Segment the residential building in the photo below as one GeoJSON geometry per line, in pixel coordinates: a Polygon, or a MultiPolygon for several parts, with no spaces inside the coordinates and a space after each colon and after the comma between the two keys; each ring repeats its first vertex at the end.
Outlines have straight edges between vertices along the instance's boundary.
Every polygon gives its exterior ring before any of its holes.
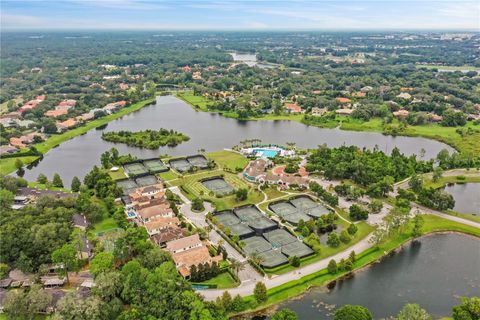
{"type": "Polygon", "coordinates": [[[351,102],[352,101],[348,98],[342,97],[338,97],[334,100],[338,103],[343,104],[350,104],[351,102]]]}
{"type": "Polygon", "coordinates": [[[78,123],[76,119],[71,118],[71,119],[66,120],[62,122],[57,123],[57,129],[59,132],[63,132],[73,127],[78,123]]]}
{"type": "Polygon", "coordinates": [[[313,114],[311,115],[317,116],[321,116],[327,112],[328,112],[328,109],[326,108],[313,107],[311,113],[313,114]]]}
{"type": "Polygon", "coordinates": [[[144,225],[149,235],[152,236],[163,232],[163,230],[171,228],[178,228],[180,224],[180,220],[176,217],[165,217],[161,218],[158,218],[155,220],[147,222],[144,225]]]}
{"type": "Polygon", "coordinates": [[[288,103],[284,106],[287,111],[291,113],[301,113],[302,111],[302,107],[295,103],[288,103]]]}
{"type": "Polygon", "coordinates": [[[412,98],[411,94],[410,94],[406,92],[401,92],[403,93],[398,94],[396,97],[404,99],[409,100],[412,98]]]}
{"type": "Polygon", "coordinates": [[[338,109],[334,112],[336,112],[336,114],[341,115],[350,115],[355,111],[352,109],[340,108],[342,109],[338,109]]]}
{"type": "Polygon", "coordinates": [[[407,117],[408,117],[409,113],[409,111],[403,109],[393,112],[393,114],[396,118],[400,118],[403,119],[407,117]]]}
{"type": "Polygon", "coordinates": [[[144,224],[150,221],[151,221],[155,220],[159,218],[172,217],[174,216],[173,211],[170,207],[169,203],[160,203],[162,204],[158,204],[147,207],[142,208],[136,211],[141,224],[144,224]]]}

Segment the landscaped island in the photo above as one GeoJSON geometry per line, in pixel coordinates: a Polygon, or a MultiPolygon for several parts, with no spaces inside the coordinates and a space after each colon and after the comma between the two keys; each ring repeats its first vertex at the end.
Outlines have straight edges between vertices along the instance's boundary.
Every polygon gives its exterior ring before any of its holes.
{"type": "Polygon", "coordinates": [[[111,142],[120,143],[124,143],[130,146],[151,149],[157,149],[162,146],[176,146],[181,143],[190,139],[188,136],[173,130],[162,129],[156,130],[148,130],[133,132],[129,131],[107,132],[102,134],[102,139],[111,142]]]}

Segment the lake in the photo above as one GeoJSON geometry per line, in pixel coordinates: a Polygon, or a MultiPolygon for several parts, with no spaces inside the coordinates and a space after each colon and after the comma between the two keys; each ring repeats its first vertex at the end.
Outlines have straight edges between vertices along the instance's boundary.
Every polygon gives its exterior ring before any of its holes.
{"type": "Polygon", "coordinates": [[[300,298],[280,304],[279,309],[287,307],[295,311],[298,315],[300,320],[315,319],[332,319],[333,310],[326,310],[334,305],[338,307],[345,304],[363,305],[373,313],[375,319],[396,315],[405,303],[418,303],[436,318],[442,316],[450,316],[452,306],[459,304],[459,297],[478,295],[480,291],[480,240],[475,238],[456,234],[436,234],[421,239],[412,243],[393,256],[385,257],[382,262],[373,265],[355,274],[352,278],[337,282],[334,288],[329,291],[325,288],[317,288],[310,291],[300,298]]]}
{"type": "Polygon", "coordinates": [[[292,121],[243,121],[224,117],[215,113],[208,113],[197,111],[183,101],[172,96],[163,96],[157,98],[156,104],[148,106],[111,122],[105,127],[91,130],[85,134],[74,138],[49,151],[35,168],[26,170],[24,177],[34,181],[41,172],[51,179],[55,173],[59,173],[66,185],[70,185],[71,179],[75,176],[83,177],[96,164],[100,164],[100,154],[114,146],[122,153],[130,153],[142,158],[155,157],[165,154],[176,156],[196,154],[201,147],[207,151],[220,150],[234,146],[244,139],[261,138],[264,143],[284,144],[288,142],[297,142],[297,147],[306,148],[312,148],[325,143],[331,147],[337,147],[344,144],[370,148],[377,146],[389,154],[396,145],[405,154],[419,154],[421,149],[425,149],[425,159],[435,157],[440,150],[445,148],[453,152],[451,147],[437,141],[418,137],[399,137],[385,136],[380,133],[347,131],[337,129],[319,128],[292,121]],[[157,150],[149,150],[103,141],[101,137],[103,131],[159,129],[160,128],[172,129],[188,135],[191,139],[175,147],[163,147],[157,150]]]}
{"type": "Polygon", "coordinates": [[[456,183],[445,186],[445,191],[453,196],[455,200],[455,205],[453,209],[458,212],[465,213],[480,215],[480,183],[456,183]]]}

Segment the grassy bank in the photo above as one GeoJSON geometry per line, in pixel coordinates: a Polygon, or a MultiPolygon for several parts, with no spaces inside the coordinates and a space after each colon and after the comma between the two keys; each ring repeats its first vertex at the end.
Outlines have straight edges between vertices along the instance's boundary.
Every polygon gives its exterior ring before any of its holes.
{"type": "MultiPolygon", "coordinates": [[[[398,136],[424,137],[442,142],[451,146],[460,152],[474,154],[480,154],[480,125],[475,125],[469,121],[465,127],[444,127],[438,124],[429,124],[417,126],[408,126],[402,131],[397,132],[398,136]],[[477,132],[461,135],[456,130],[460,128],[466,131],[470,128],[477,132]]],[[[334,128],[339,126],[341,130],[359,131],[384,132],[384,127],[381,118],[375,118],[365,121],[345,116],[337,116],[333,119],[320,122],[303,121],[303,114],[282,114],[278,115],[272,114],[268,114],[259,117],[249,118],[243,120],[287,120],[301,122],[309,125],[326,128],[334,128]]],[[[194,96],[192,91],[177,93],[176,96],[193,106],[198,110],[203,111],[217,112],[227,117],[237,118],[236,113],[216,111],[207,109],[209,105],[213,105],[213,101],[209,100],[202,96],[194,96]]],[[[391,123],[395,127],[400,123],[396,120],[391,123]]]]}
{"type": "MultiPolygon", "coordinates": [[[[324,285],[347,274],[346,272],[339,273],[332,275],[325,268],[314,273],[301,278],[301,279],[292,281],[280,286],[268,290],[268,299],[265,303],[258,305],[253,296],[244,297],[249,309],[248,312],[259,310],[297,296],[305,292],[312,287],[324,285]]],[[[410,224],[405,231],[389,238],[377,247],[370,248],[361,253],[357,254],[357,259],[354,265],[354,270],[358,270],[368,265],[377,261],[399,247],[412,240],[411,233],[412,225],[410,224]]],[[[480,229],[458,223],[435,216],[429,215],[424,215],[425,223],[422,232],[423,235],[439,232],[458,232],[474,236],[480,238],[480,229]]]]}
{"type": "MultiPolygon", "coordinates": [[[[47,153],[51,149],[58,146],[62,143],[75,137],[85,133],[90,130],[99,127],[130,113],[138,110],[149,104],[153,103],[156,99],[150,99],[141,101],[124,108],[113,114],[88,122],[84,125],[74,129],[65,132],[61,134],[55,134],[53,135],[43,142],[35,145],[36,149],[43,154],[47,153]]],[[[0,159],[0,175],[6,175],[16,170],[15,165],[15,160],[18,158],[9,158],[7,159],[0,159]]],[[[36,160],[38,157],[30,157],[21,157],[23,164],[26,165],[36,160]]]]}

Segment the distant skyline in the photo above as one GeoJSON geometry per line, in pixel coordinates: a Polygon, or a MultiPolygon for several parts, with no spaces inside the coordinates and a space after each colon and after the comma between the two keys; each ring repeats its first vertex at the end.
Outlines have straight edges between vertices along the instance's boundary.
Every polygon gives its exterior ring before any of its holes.
{"type": "Polygon", "coordinates": [[[149,30],[324,30],[463,30],[480,31],[480,1],[441,1],[419,0],[408,1],[394,0],[360,1],[351,0],[323,1],[304,1],[300,0],[282,1],[227,1],[187,0],[183,1],[125,0],[1,0],[1,30],[38,29],[52,29],[56,30],[75,29],[126,29],[149,30]]]}

